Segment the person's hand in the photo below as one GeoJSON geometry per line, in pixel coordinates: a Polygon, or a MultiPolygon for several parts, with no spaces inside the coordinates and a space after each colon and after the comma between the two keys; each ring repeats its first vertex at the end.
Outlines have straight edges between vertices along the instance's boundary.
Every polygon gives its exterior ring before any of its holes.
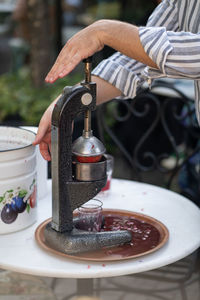
{"type": "Polygon", "coordinates": [[[68,41],[61,51],[56,60],[56,61],[45,79],[46,82],[52,83],[58,79],[63,77],[70,73],[82,60],[93,55],[96,52],[101,50],[104,46],[101,40],[99,27],[100,22],[96,22],[82,30],[76,34],[70,39],[68,41]]]}
{"type": "Polygon", "coordinates": [[[39,125],[37,134],[35,139],[33,143],[33,145],[35,145],[39,144],[40,152],[44,159],[48,161],[52,160],[51,159],[51,122],[52,114],[55,104],[59,98],[60,97],[56,98],[46,110],[41,119],[39,125]]]}
{"type": "Polygon", "coordinates": [[[114,20],[107,20],[99,20],[80,31],[76,34],[70,39],[68,41],[59,54],[56,61],[48,74],[46,78],[46,82],[52,83],[58,79],[63,77],[70,73],[82,60],[91,56],[95,53],[99,51],[106,45],[122,53],[127,56],[143,63],[144,64],[154,68],[158,68],[156,64],[147,54],[144,50],[143,45],[141,44],[138,27],[128,23],[114,20]]]}

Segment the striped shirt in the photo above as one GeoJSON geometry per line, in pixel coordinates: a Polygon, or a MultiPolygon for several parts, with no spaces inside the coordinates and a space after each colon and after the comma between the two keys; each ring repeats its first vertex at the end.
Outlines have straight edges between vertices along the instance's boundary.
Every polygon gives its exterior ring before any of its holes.
{"type": "Polygon", "coordinates": [[[120,89],[125,98],[134,98],[139,88],[146,81],[150,81],[155,78],[167,77],[172,78],[185,78],[194,80],[195,96],[195,103],[197,118],[200,125],[200,0],[163,0],[156,8],[148,21],[146,27],[139,27],[139,32],[140,40],[145,51],[156,64],[159,69],[154,69],[132,59],[118,52],[103,61],[93,70],[92,74],[100,77],[120,89]]]}

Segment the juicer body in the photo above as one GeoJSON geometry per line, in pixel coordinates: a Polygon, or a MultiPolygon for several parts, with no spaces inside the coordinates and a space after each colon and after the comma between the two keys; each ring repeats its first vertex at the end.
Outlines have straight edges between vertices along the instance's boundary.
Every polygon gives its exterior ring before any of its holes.
{"type": "Polygon", "coordinates": [[[79,253],[122,244],[130,241],[132,237],[130,231],[89,232],[78,229],[74,226],[77,220],[73,222],[73,211],[97,195],[105,185],[107,180],[106,171],[106,157],[102,155],[105,147],[97,147],[97,154],[99,154],[100,160],[93,162],[81,162],[76,160],[76,155],[73,155],[72,146],[72,132],[74,119],[80,114],[85,113],[84,139],[90,139],[92,132],[90,126],[90,112],[96,108],[96,84],[87,80],[83,84],[72,87],[66,87],[54,108],[52,116],[51,141],[52,173],[52,221],[47,224],[44,230],[44,237],[47,244],[52,248],[62,253],[75,255],[79,253]]]}
{"type": "MultiPolygon", "coordinates": [[[[53,199],[52,216],[52,228],[60,232],[71,231],[73,228],[73,211],[93,197],[102,189],[106,182],[106,162],[105,160],[95,164],[96,172],[89,172],[90,166],[87,164],[88,172],[91,176],[87,175],[86,182],[84,179],[84,175],[82,164],[78,163],[76,168],[76,163],[73,159],[72,150],[72,125],[73,121],[79,114],[83,113],[87,110],[94,110],[96,106],[96,89],[95,84],[91,83],[88,85],[69,87],[65,88],[62,95],[55,106],[52,117],[52,147],[51,151],[52,159],[52,195],[53,199]],[[86,94],[91,100],[90,104],[85,105],[82,101],[86,94]],[[98,180],[92,177],[92,174],[99,173],[100,171],[100,176],[98,180]]],[[[91,163],[91,170],[95,167],[91,163]]]]}

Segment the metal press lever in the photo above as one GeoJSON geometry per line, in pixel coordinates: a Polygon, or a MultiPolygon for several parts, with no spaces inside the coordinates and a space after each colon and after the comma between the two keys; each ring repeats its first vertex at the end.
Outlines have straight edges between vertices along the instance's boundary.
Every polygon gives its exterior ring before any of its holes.
{"type": "MultiPolygon", "coordinates": [[[[91,110],[86,108],[85,112],[84,113],[84,128],[82,136],[77,139],[73,144],[72,152],[76,157],[79,162],[89,162],[87,163],[97,162],[101,159],[103,154],[104,154],[106,149],[105,148],[101,141],[94,136],[93,137],[93,132],[91,129],[91,110]]],[[[85,80],[82,84],[90,90],[93,86],[94,83],[91,82],[91,73],[92,57],[87,58],[83,60],[83,61],[85,65],[85,80]]],[[[81,100],[83,104],[87,105],[92,101],[91,96],[88,92],[87,94],[85,94],[81,100]]],[[[96,92],[95,95],[96,97],[96,92]]],[[[96,98],[95,101],[96,103],[96,98]]]]}
{"type": "MultiPolygon", "coordinates": [[[[85,65],[85,84],[87,84],[91,82],[91,75],[92,61],[92,57],[90,57],[84,60],[83,61],[85,65]]],[[[84,120],[84,133],[85,137],[88,137],[91,130],[91,112],[90,110],[86,110],[84,120]]]]}

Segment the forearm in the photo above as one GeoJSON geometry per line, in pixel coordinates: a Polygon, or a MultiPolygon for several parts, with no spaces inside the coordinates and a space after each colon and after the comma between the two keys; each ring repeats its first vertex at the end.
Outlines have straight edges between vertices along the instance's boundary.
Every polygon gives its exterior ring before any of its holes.
{"type": "Polygon", "coordinates": [[[97,86],[97,92],[96,101],[97,105],[99,105],[112,99],[116,97],[121,96],[121,91],[115,87],[111,84],[104,80],[96,76],[92,76],[92,82],[95,82],[97,86]]]}
{"type": "MultiPolygon", "coordinates": [[[[102,104],[119,96],[121,96],[121,91],[111,84],[97,76],[92,76],[91,79],[91,81],[96,83],[96,104],[98,105],[102,104]]],[[[51,107],[51,109],[52,111],[54,107],[59,98],[60,98],[61,94],[53,101],[48,109],[51,107]]],[[[78,85],[80,84],[79,82],[78,85]]]]}
{"type": "Polygon", "coordinates": [[[108,20],[100,20],[93,25],[96,27],[97,33],[102,44],[107,45],[131,58],[132,58],[154,68],[158,68],[156,65],[146,53],[140,41],[139,32],[138,27],[130,24],[118,21],[108,20]]]}

